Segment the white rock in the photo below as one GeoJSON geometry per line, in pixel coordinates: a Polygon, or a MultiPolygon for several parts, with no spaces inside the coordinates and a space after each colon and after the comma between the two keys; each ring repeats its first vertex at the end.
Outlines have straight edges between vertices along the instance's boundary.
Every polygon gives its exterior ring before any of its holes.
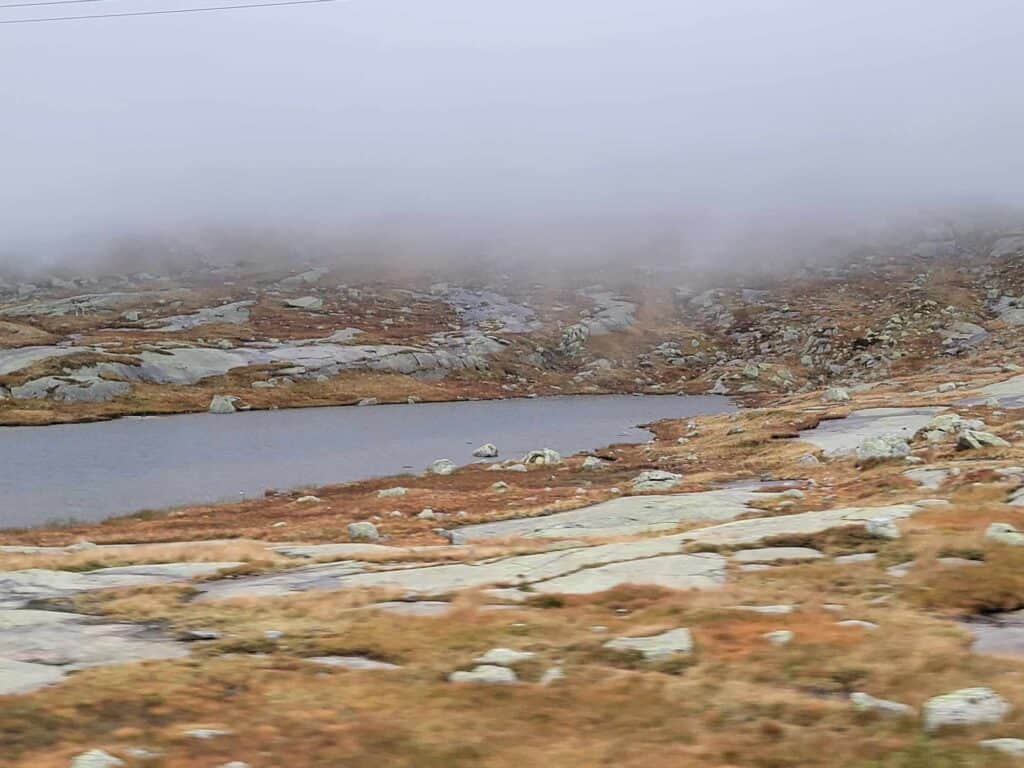
{"type": "Polygon", "coordinates": [[[986,447],[1009,447],[1010,444],[1005,440],[989,432],[969,429],[965,429],[958,434],[957,439],[957,447],[962,450],[978,449],[986,447]]]}
{"type": "Polygon", "coordinates": [[[209,413],[218,414],[227,414],[237,412],[234,403],[238,401],[237,397],[229,395],[218,395],[213,396],[208,408],[209,413]]]}
{"type": "Polygon", "coordinates": [[[450,475],[455,471],[456,465],[449,459],[438,459],[431,463],[428,469],[429,473],[440,475],[450,475]]]}
{"type": "Polygon", "coordinates": [[[377,494],[379,498],[399,497],[406,496],[407,490],[405,487],[398,486],[379,490],[377,494]]]}
{"type": "Polygon", "coordinates": [[[453,672],[448,678],[450,682],[457,683],[513,684],[519,681],[514,671],[506,667],[495,665],[479,665],[472,670],[453,672]]]}
{"type": "Polygon", "coordinates": [[[794,633],[789,630],[777,630],[762,634],[762,637],[774,645],[782,646],[791,642],[794,637],[794,633]]]}
{"type": "Polygon", "coordinates": [[[472,456],[480,458],[494,458],[498,456],[499,452],[496,446],[491,443],[487,443],[474,450],[472,456]]]}
{"type": "Polygon", "coordinates": [[[556,465],[561,463],[562,459],[560,454],[552,449],[548,448],[530,451],[522,458],[522,463],[526,465],[556,465]]]}
{"type": "Polygon", "coordinates": [[[828,402],[834,402],[838,403],[843,402],[847,402],[851,399],[848,390],[842,387],[830,387],[825,392],[822,398],[823,401],[828,402]]]}
{"type": "Polygon", "coordinates": [[[581,468],[585,470],[593,470],[601,468],[606,462],[595,456],[587,456],[582,463],[581,468]]]}
{"type": "Polygon", "coordinates": [[[517,664],[528,660],[534,657],[535,653],[505,648],[493,648],[483,655],[473,660],[478,664],[508,666],[513,666],[517,664]]]}
{"type": "Polygon", "coordinates": [[[321,502],[322,499],[314,495],[305,495],[296,499],[297,503],[314,503],[321,502]]]}
{"type": "Polygon", "coordinates": [[[565,675],[563,670],[560,666],[556,666],[550,668],[544,672],[539,681],[540,684],[546,686],[564,679],[565,675]]]}
{"type": "Polygon", "coordinates": [[[869,631],[877,629],[878,625],[873,622],[863,620],[851,619],[847,619],[836,622],[837,625],[843,627],[852,627],[864,629],[869,631]]]}
{"type": "Polygon", "coordinates": [[[619,651],[639,651],[646,660],[656,660],[680,653],[689,653],[693,648],[692,636],[687,628],[677,628],[657,635],[640,637],[620,637],[605,643],[604,647],[619,651]]]}
{"type": "Polygon", "coordinates": [[[923,706],[923,723],[925,731],[934,731],[945,726],[968,726],[978,724],[989,724],[999,722],[1011,711],[1012,705],[992,690],[984,687],[973,687],[959,690],[929,699],[923,706]]]}
{"type": "Polygon", "coordinates": [[[1002,522],[994,522],[987,527],[985,534],[985,538],[997,542],[1014,546],[1024,546],[1024,533],[1019,532],[1015,527],[1010,524],[1002,522]]]}
{"type": "Polygon", "coordinates": [[[101,750],[95,749],[80,754],[73,758],[70,764],[70,768],[112,768],[125,765],[123,761],[101,750]]]}
{"type": "Polygon", "coordinates": [[[850,697],[851,702],[857,711],[872,711],[889,716],[911,716],[915,714],[914,709],[908,705],[899,702],[877,698],[865,692],[853,692],[850,697]]]}
{"type": "Polygon", "coordinates": [[[870,519],[866,521],[865,528],[870,535],[881,538],[890,539],[897,539],[901,537],[900,529],[892,519],[880,517],[870,519]]]}
{"type": "Polygon", "coordinates": [[[380,539],[380,535],[376,527],[373,523],[367,521],[348,523],[347,530],[349,538],[354,541],[376,541],[380,539]]]}
{"type": "Polygon", "coordinates": [[[1016,738],[996,738],[983,740],[977,743],[982,747],[995,750],[1014,757],[1024,757],[1024,739],[1016,738]]]}
{"type": "Polygon", "coordinates": [[[232,731],[220,729],[199,728],[187,730],[183,734],[189,737],[201,740],[208,740],[224,736],[232,735],[232,731]]]}
{"type": "Polygon", "coordinates": [[[905,439],[898,435],[881,435],[867,438],[856,447],[855,455],[860,463],[896,458],[902,458],[910,454],[910,446],[905,439]]]}
{"type": "Polygon", "coordinates": [[[676,473],[660,470],[647,470],[642,472],[633,479],[632,486],[635,491],[657,491],[670,489],[679,485],[682,480],[682,475],[676,473]]]}

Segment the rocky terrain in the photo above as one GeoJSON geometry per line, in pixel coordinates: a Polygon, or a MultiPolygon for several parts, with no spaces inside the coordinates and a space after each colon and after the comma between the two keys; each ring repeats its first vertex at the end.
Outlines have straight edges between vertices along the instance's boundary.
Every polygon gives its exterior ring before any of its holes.
{"type": "Polygon", "coordinates": [[[652,440],[563,457],[542,446],[524,456],[504,456],[500,433],[465,467],[440,457],[421,473],[270,493],[262,499],[131,516],[94,524],[0,532],[0,758],[13,768],[123,766],[508,766],[539,761],[550,766],[993,766],[1018,764],[1024,753],[1024,389],[1018,326],[1024,319],[1024,234],[1009,232],[963,235],[939,227],[890,250],[865,249],[844,263],[777,277],[689,284],[681,275],[608,276],[571,283],[397,281],[356,286],[321,268],[273,277],[220,268],[175,277],[133,276],[106,283],[9,284],[0,310],[5,423],[31,424],[150,412],[542,394],[553,392],[716,392],[737,395],[746,407],[735,413],[651,424],[652,440]]]}
{"type": "Polygon", "coordinates": [[[440,280],[445,274],[370,276],[345,283],[346,269],[322,266],[288,272],[255,264],[191,267],[159,275],[147,273],[81,277],[35,276],[0,280],[0,424],[35,424],[108,418],[116,415],[317,405],[610,392],[717,392],[747,397],[800,392],[832,384],[865,385],[939,366],[954,371],[965,356],[982,365],[1016,348],[1019,324],[1024,323],[1024,280],[1019,265],[1024,235],[1008,231],[961,235],[940,227],[901,244],[862,249],[840,264],[759,276],[604,268],[590,273],[538,274],[534,280],[504,277],[440,280]]]}

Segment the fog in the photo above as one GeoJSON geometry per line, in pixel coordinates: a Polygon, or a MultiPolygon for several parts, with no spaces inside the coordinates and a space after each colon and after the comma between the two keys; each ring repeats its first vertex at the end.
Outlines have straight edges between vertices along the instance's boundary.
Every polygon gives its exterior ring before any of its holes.
{"type": "MultiPolygon", "coordinates": [[[[723,258],[767,247],[772,256],[835,238],[879,231],[896,220],[961,210],[1012,210],[1024,204],[1024,45],[1024,5],[1014,0],[861,0],[853,2],[806,0],[342,0],[317,5],[55,23],[0,25],[1,253],[20,265],[88,257],[161,238],[188,238],[212,231],[242,233],[251,241],[268,232],[283,255],[305,255],[301,243],[318,242],[379,255],[562,259],[615,255],[654,259],[723,258]]],[[[0,20],[186,6],[187,0],[108,0],[83,4],[0,10],[0,20]]]]}

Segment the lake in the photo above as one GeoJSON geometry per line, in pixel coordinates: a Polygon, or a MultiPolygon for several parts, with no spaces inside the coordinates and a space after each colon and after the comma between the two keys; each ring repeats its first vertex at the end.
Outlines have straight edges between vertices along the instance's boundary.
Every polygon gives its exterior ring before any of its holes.
{"type": "Polygon", "coordinates": [[[366,407],[335,407],[242,412],[228,415],[192,414],[157,417],[132,417],[106,422],[38,427],[0,427],[0,527],[28,526],[71,519],[93,521],[141,510],[260,496],[268,487],[281,489],[338,483],[411,471],[420,472],[436,458],[450,458],[458,464],[473,462],[472,451],[483,442],[495,443],[504,458],[517,458],[533,448],[552,447],[565,455],[618,442],[645,442],[651,435],[636,425],[658,420],[732,411],[730,399],[714,396],[627,396],[607,395],[389,405],[366,407]]]}

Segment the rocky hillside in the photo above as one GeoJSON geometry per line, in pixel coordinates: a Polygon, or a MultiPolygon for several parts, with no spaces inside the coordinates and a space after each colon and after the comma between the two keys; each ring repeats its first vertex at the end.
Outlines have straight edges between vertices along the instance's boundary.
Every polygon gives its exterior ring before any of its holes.
{"type": "Polygon", "coordinates": [[[806,391],[828,385],[862,386],[928,368],[963,377],[979,362],[1013,358],[1018,344],[1016,329],[1024,320],[1024,276],[1021,272],[1024,234],[994,233],[959,239],[942,229],[919,243],[862,250],[839,264],[787,271],[774,277],[728,277],[704,272],[698,279],[684,271],[575,273],[541,281],[505,277],[439,280],[445,275],[346,281],[346,269],[321,266],[290,272],[249,265],[196,267],[164,275],[144,273],[95,277],[36,277],[34,282],[0,281],[0,424],[29,424],[102,418],[124,414],[318,405],[601,392],[710,392],[757,396],[806,391]]]}

